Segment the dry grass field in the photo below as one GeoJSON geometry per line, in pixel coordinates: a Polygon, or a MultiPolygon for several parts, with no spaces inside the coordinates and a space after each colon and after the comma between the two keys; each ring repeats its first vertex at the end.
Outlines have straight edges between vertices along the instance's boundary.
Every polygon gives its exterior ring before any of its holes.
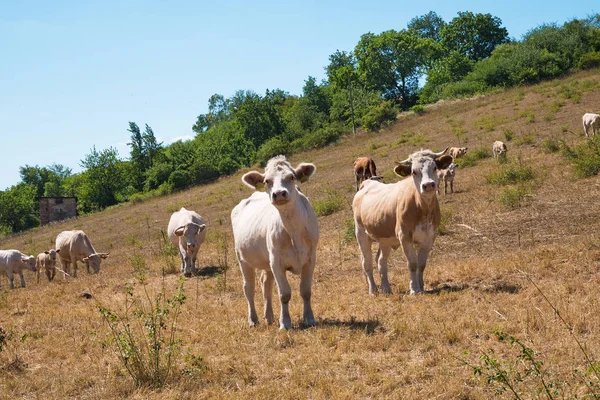
{"type": "MultiPolygon", "coordinates": [[[[303,161],[316,163],[317,171],[312,180],[300,186],[315,207],[335,212],[319,218],[321,236],[313,285],[313,306],[318,326],[307,329],[299,325],[302,309],[298,277],[290,277],[293,291],[290,309],[295,329],[280,332],[277,324],[249,328],[240,272],[234,254],[229,213],[233,206],[252,193],[239,179],[245,170],[212,184],[135,204],[124,204],[105,211],[0,240],[0,247],[35,254],[52,246],[58,232],[68,229],[84,229],[99,252],[111,252],[99,275],[88,275],[80,264],[78,278],[35,281],[35,274],[26,271],[26,289],[7,290],[8,280],[3,276],[0,294],[0,327],[16,334],[0,354],[0,398],[86,399],[139,398],[367,398],[480,399],[515,396],[509,391],[497,395],[498,382],[487,383],[485,363],[479,358],[486,353],[494,373],[507,372],[509,381],[522,398],[547,397],[541,377],[555,398],[583,398],[593,390],[588,383],[599,385],[575,339],[579,341],[592,361],[600,360],[600,185],[597,177],[577,180],[567,159],[557,153],[543,151],[548,140],[564,140],[569,146],[584,141],[581,118],[585,112],[600,112],[600,71],[594,70],[534,86],[518,88],[473,99],[441,103],[427,107],[424,115],[402,115],[394,125],[380,132],[344,138],[339,144],[290,157],[293,164],[303,161]],[[371,155],[388,183],[397,180],[390,168],[418,148],[437,150],[460,143],[472,149],[483,147],[489,150],[496,139],[508,145],[508,165],[533,167],[534,180],[515,186],[490,184],[486,177],[504,167],[489,157],[472,166],[458,167],[454,195],[440,196],[444,224],[425,271],[425,295],[408,296],[408,271],[400,249],[389,258],[393,295],[370,297],[360,264],[358,247],[352,237],[353,160],[358,156],[371,155]],[[98,303],[122,313],[126,295],[126,283],[133,284],[135,297],[143,293],[143,284],[152,296],[164,287],[168,297],[177,291],[179,260],[163,254],[161,239],[171,213],[183,206],[197,211],[207,220],[208,238],[199,251],[199,275],[184,281],[186,300],[181,309],[176,334],[181,340],[181,356],[177,359],[171,379],[163,388],[135,387],[112,347],[104,345],[110,332],[98,309],[98,303]],[[534,364],[521,354],[519,344],[498,340],[495,331],[507,332],[535,351],[541,375],[529,372],[534,364]],[[190,367],[190,355],[202,356],[201,368],[190,367]],[[571,328],[567,329],[545,298],[550,301],[571,328]],[[483,376],[477,376],[467,364],[482,367],[483,376]],[[145,283],[135,278],[144,269],[145,283]]],[[[257,309],[262,310],[262,299],[257,288],[257,309]]]]}

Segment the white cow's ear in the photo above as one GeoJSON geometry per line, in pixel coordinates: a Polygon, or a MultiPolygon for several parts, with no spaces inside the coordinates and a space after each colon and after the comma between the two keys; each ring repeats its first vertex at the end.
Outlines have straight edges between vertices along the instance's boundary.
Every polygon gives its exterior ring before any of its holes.
{"type": "Polygon", "coordinates": [[[59,253],[60,251],[60,249],[56,250],[56,253],[59,253]]]}
{"type": "Polygon", "coordinates": [[[412,170],[412,163],[410,162],[401,162],[394,168],[394,172],[398,175],[404,177],[408,176],[411,174],[412,170]]]}
{"type": "Polygon", "coordinates": [[[177,228],[174,232],[176,236],[182,236],[184,232],[185,227],[184,226],[180,226],[182,227],[177,228]]]}
{"type": "Polygon", "coordinates": [[[442,155],[442,156],[435,158],[435,162],[438,169],[445,169],[449,167],[449,166],[453,161],[453,157],[448,155],[442,155]]]}
{"type": "Polygon", "coordinates": [[[46,251],[43,253],[48,254],[49,254],[49,251],[46,251]]]}
{"type": "Polygon", "coordinates": [[[310,163],[300,163],[296,169],[295,170],[295,175],[298,180],[302,183],[303,183],[309,180],[309,178],[313,175],[316,170],[316,166],[314,164],[310,163]]]}
{"type": "Polygon", "coordinates": [[[262,174],[256,171],[251,171],[243,175],[242,180],[243,183],[252,188],[257,189],[264,187],[264,174],[262,174]]]}
{"type": "Polygon", "coordinates": [[[201,224],[200,226],[199,224],[199,229],[198,231],[199,233],[202,232],[206,229],[206,225],[205,224],[201,224]]]}
{"type": "Polygon", "coordinates": [[[29,260],[26,258],[21,258],[21,262],[24,263],[28,263],[29,260]]]}
{"type": "Polygon", "coordinates": [[[98,254],[102,259],[106,259],[110,254],[111,253],[100,253],[98,254]]]}

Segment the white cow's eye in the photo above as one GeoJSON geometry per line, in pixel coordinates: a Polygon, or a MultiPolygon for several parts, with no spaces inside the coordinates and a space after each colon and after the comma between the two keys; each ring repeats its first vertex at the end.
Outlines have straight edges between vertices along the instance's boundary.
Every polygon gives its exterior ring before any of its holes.
{"type": "Polygon", "coordinates": [[[267,185],[271,185],[272,184],[272,180],[268,179],[263,182],[267,185]]]}

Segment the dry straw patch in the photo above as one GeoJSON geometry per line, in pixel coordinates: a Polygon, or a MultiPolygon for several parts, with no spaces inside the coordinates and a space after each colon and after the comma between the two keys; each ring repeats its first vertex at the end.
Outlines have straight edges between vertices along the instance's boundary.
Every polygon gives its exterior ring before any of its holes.
{"type": "MultiPolygon", "coordinates": [[[[564,139],[569,145],[582,141],[581,115],[600,102],[599,90],[582,90],[578,102],[563,98],[551,121],[543,120],[550,103],[545,93],[570,84],[567,80],[554,86],[521,88],[467,101],[449,102],[429,108],[424,115],[404,118],[388,130],[345,138],[340,144],[292,157],[292,162],[308,161],[317,164],[317,174],[301,188],[312,201],[326,201],[333,190],[341,206],[319,220],[321,234],[313,290],[313,304],[318,326],[307,329],[299,327],[302,306],[296,277],[291,278],[293,331],[285,332],[263,324],[254,330],[246,326],[246,305],[233,249],[229,214],[232,207],[251,193],[239,180],[244,171],[212,184],[132,205],[122,205],[102,212],[1,240],[0,247],[40,251],[49,246],[59,231],[76,228],[86,230],[98,251],[112,251],[98,276],[82,272],[79,278],[36,284],[32,273],[25,276],[29,287],[0,294],[0,326],[28,336],[18,347],[19,356],[27,365],[21,370],[7,369],[8,353],[0,352],[0,391],[5,397],[84,398],[369,398],[450,398],[487,399],[494,395],[496,387],[475,376],[458,358],[478,363],[478,353],[493,348],[501,361],[511,356],[508,348],[493,337],[496,328],[527,341],[544,362],[544,371],[552,380],[570,382],[560,393],[583,395],[588,389],[572,372],[587,368],[583,356],[546,301],[520,271],[526,271],[567,320],[594,360],[600,358],[597,288],[600,281],[600,210],[598,177],[576,180],[569,165],[559,154],[542,152],[541,144],[548,138],[564,139]],[[354,181],[351,162],[359,155],[374,156],[379,172],[389,181],[396,179],[388,172],[398,160],[424,145],[436,151],[459,144],[490,149],[494,140],[503,140],[506,128],[520,136],[535,131],[534,144],[509,144],[509,159],[518,156],[536,171],[536,182],[527,203],[510,210],[497,201],[503,187],[487,184],[485,178],[499,167],[491,158],[479,160],[475,167],[458,168],[454,195],[440,196],[442,207],[452,211],[443,236],[439,236],[425,273],[426,295],[408,296],[408,274],[400,250],[390,257],[391,296],[369,297],[355,241],[346,241],[354,181]],[[101,345],[108,331],[96,307],[96,300],[114,309],[122,308],[125,284],[136,280],[131,258],[134,253],[144,260],[149,291],[176,291],[178,274],[162,274],[168,262],[163,253],[162,233],[172,211],[182,206],[198,211],[207,220],[209,237],[199,252],[200,275],[185,281],[186,297],[177,326],[183,353],[167,386],[159,390],[134,387],[112,351],[101,345]],[[202,356],[204,366],[189,375],[190,362],[186,355],[202,356]],[[484,129],[475,128],[486,114],[500,122],[484,129]],[[450,117],[464,128],[459,138],[445,121],[450,117]],[[517,116],[524,110],[532,110],[537,117],[532,123],[517,116]],[[406,131],[428,141],[404,141],[406,131]],[[386,146],[370,150],[371,142],[386,146]],[[229,265],[225,278],[221,265],[229,265]],[[90,292],[91,300],[80,296],[90,292]],[[388,157],[376,156],[384,150],[388,157]]],[[[518,387],[525,398],[537,397],[538,381],[530,380],[518,387]]],[[[576,75],[579,82],[600,82],[597,70],[576,75]]]]}

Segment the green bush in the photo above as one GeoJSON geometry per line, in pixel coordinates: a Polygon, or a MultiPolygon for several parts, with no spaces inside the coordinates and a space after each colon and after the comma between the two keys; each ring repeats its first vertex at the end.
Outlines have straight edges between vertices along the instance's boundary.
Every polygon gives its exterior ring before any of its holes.
{"type": "Polygon", "coordinates": [[[514,132],[509,128],[508,128],[503,131],[503,133],[505,138],[507,142],[511,142],[514,137],[514,132]]]}
{"type": "Polygon", "coordinates": [[[415,105],[411,107],[411,111],[412,111],[416,114],[420,115],[426,112],[423,105],[415,105]]]}
{"type": "Polygon", "coordinates": [[[342,194],[334,190],[325,190],[326,198],[322,200],[316,200],[312,202],[313,209],[318,217],[327,216],[339,211],[344,207],[345,199],[342,194]]]}
{"type": "Polygon", "coordinates": [[[389,125],[395,121],[397,112],[390,102],[385,101],[370,109],[362,118],[362,126],[365,131],[377,131],[383,126],[389,125]]]}
{"type": "Polygon", "coordinates": [[[600,136],[595,136],[592,139],[572,148],[563,143],[562,142],[561,154],[570,161],[574,168],[575,174],[579,177],[583,178],[597,175],[600,171],[600,136]]]}
{"type": "Polygon", "coordinates": [[[489,89],[485,83],[476,81],[470,81],[465,80],[457,82],[446,84],[442,91],[442,98],[456,98],[473,96],[479,94],[484,93],[489,90],[489,89]]]}
{"type": "Polygon", "coordinates": [[[190,185],[190,176],[188,171],[183,170],[179,169],[170,174],[168,181],[169,185],[175,189],[181,189],[186,187],[190,185]]]}
{"type": "Polygon", "coordinates": [[[550,138],[543,141],[541,147],[543,152],[548,153],[555,153],[559,151],[560,149],[560,142],[553,138],[550,138]]]}
{"type": "Polygon", "coordinates": [[[530,188],[523,186],[517,186],[515,187],[509,187],[502,190],[498,196],[498,201],[505,206],[512,209],[517,208],[521,206],[524,199],[531,194],[530,188]]]}
{"type": "Polygon", "coordinates": [[[456,164],[463,168],[466,167],[472,167],[478,164],[478,161],[488,158],[492,156],[491,150],[483,147],[479,147],[471,150],[461,158],[454,161],[456,164]]]}
{"type": "Polygon", "coordinates": [[[269,159],[275,156],[280,155],[289,155],[291,146],[289,142],[284,141],[281,137],[276,136],[263,143],[259,149],[256,156],[256,161],[258,161],[263,168],[269,159]]]}
{"type": "Polygon", "coordinates": [[[209,161],[201,159],[197,159],[192,165],[190,169],[190,174],[192,178],[195,183],[206,183],[214,180],[219,177],[219,171],[215,165],[209,161]]]}
{"type": "Polygon", "coordinates": [[[354,218],[348,218],[343,221],[343,240],[346,244],[347,243],[354,241],[356,237],[355,234],[355,223],[354,218]]]}
{"type": "Polygon", "coordinates": [[[594,51],[583,54],[579,60],[577,66],[580,69],[588,69],[600,67],[600,51],[594,51]]]}
{"type": "Polygon", "coordinates": [[[514,164],[509,164],[500,167],[497,171],[485,176],[488,183],[496,185],[504,185],[513,184],[531,181],[535,178],[535,173],[532,167],[527,165],[521,164],[516,165],[514,164]]]}
{"type": "Polygon", "coordinates": [[[308,150],[322,147],[335,142],[341,137],[342,131],[338,126],[328,126],[306,134],[301,138],[296,140],[292,143],[292,147],[295,151],[308,150]]]}

